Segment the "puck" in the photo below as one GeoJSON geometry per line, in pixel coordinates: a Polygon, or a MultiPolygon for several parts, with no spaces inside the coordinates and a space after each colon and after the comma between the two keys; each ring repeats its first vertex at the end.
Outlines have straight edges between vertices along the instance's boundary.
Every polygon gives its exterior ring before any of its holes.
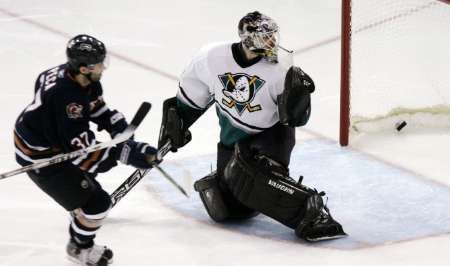
{"type": "Polygon", "coordinates": [[[398,122],[395,124],[395,127],[397,131],[401,131],[407,124],[407,122],[403,120],[398,122]]]}

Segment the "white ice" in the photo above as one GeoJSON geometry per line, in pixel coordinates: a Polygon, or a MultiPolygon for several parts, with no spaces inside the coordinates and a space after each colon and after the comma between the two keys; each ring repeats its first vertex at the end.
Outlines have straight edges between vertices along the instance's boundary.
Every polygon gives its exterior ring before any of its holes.
{"type": "MultiPolygon", "coordinates": [[[[38,73],[65,61],[64,49],[68,38],[79,33],[92,34],[105,42],[111,54],[111,63],[102,80],[107,102],[130,118],[142,100],[153,102],[153,109],[136,134],[136,138],[156,144],[160,121],[162,100],[176,94],[178,76],[192,55],[204,44],[215,41],[237,41],[237,21],[247,12],[259,10],[279,21],[283,46],[296,50],[295,62],[314,77],[318,88],[314,96],[312,116],[309,125],[297,131],[297,146],[293,153],[292,171],[295,176],[305,175],[305,183],[327,191],[332,214],[343,223],[349,238],[318,244],[308,244],[296,239],[292,231],[262,216],[243,224],[218,225],[209,220],[195,193],[187,200],[154,171],[115,207],[98,235],[98,242],[111,246],[115,253],[115,265],[367,265],[449,265],[450,233],[450,133],[448,129],[388,132],[360,135],[353,138],[350,149],[338,146],[339,53],[340,1],[323,0],[311,1],[200,1],[160,1],[146,0],[112,1],[0,0],[0,68],[2,95],[0,99],[0,117],[3,125],[0,134],[0,172],[16,168],[12,131],[17,114],[33,99],[33,84],[38,73]]],[[[64,210],[43,193],[24,174],[0,181],[0,266],[29,265],[73,265],[65,259],[64,247],[67,241],[68,217],[64,210]]],[[[180,182],[195,180],[208,173],[215,160],[215,146],[218,140],[218,121],[211,109],[192,128],[193,142],[175,154],[169,154],[162,166],[180,182]]],[[[134,170],[130,167],[120,166],[98,178],[110,193],[134,170]]],[[[435,65],[437,71],[448,73],[448,65],[435,65]]],[[[434,53],[436,40],[428,43],[430,53],[434,53]]],[[[447,41],[450,35],[441,35],[447,41]]],[[[404,97],[416,97],[407,93],[404,97]]]]}

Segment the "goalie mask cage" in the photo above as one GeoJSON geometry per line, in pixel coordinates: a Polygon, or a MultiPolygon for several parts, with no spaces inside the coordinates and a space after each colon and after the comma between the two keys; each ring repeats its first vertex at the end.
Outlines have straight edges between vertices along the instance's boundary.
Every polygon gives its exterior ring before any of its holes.
{"type": "Polygon", "coordinates": [[[363,132],[376,132],[386,130],[395,130],[395,124],[406,120],[408,127],[417,128],[425,127],[432,128],[450,128],[450,0],[380,0],[376,1],[366,0],[342,0],[341,77],[340,110],[340,144],[344,146],[348,145],[350,136],[363,132]]]}

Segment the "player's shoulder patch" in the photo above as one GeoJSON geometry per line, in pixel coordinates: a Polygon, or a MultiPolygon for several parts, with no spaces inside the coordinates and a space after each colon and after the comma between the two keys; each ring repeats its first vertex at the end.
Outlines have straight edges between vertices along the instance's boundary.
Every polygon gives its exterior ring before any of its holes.
{"type": "Polygon", "coordinates": [[[66,107],[66,111],[68,118],[72,119],[76,119],[84,117],[83,116],[83,106],[80,104],[74,102],[69,104],[66,107]]]}

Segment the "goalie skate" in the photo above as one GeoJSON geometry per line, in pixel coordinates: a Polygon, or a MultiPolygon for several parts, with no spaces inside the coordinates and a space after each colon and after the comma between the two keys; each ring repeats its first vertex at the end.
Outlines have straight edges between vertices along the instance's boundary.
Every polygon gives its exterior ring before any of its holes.
{"type": "Polygon", "coordinates": [[[324,240],[328,240],[346,237],[347,235],[343,230],[342,225],[335,221],[332,217],[327,206],[323,202],[322,197],[325,193],[323,192],[312,195],[307,202],[307,214],[304,219],[296,229],[295,232],[298,237],[310,242],[315,242],[324,240]]]}

